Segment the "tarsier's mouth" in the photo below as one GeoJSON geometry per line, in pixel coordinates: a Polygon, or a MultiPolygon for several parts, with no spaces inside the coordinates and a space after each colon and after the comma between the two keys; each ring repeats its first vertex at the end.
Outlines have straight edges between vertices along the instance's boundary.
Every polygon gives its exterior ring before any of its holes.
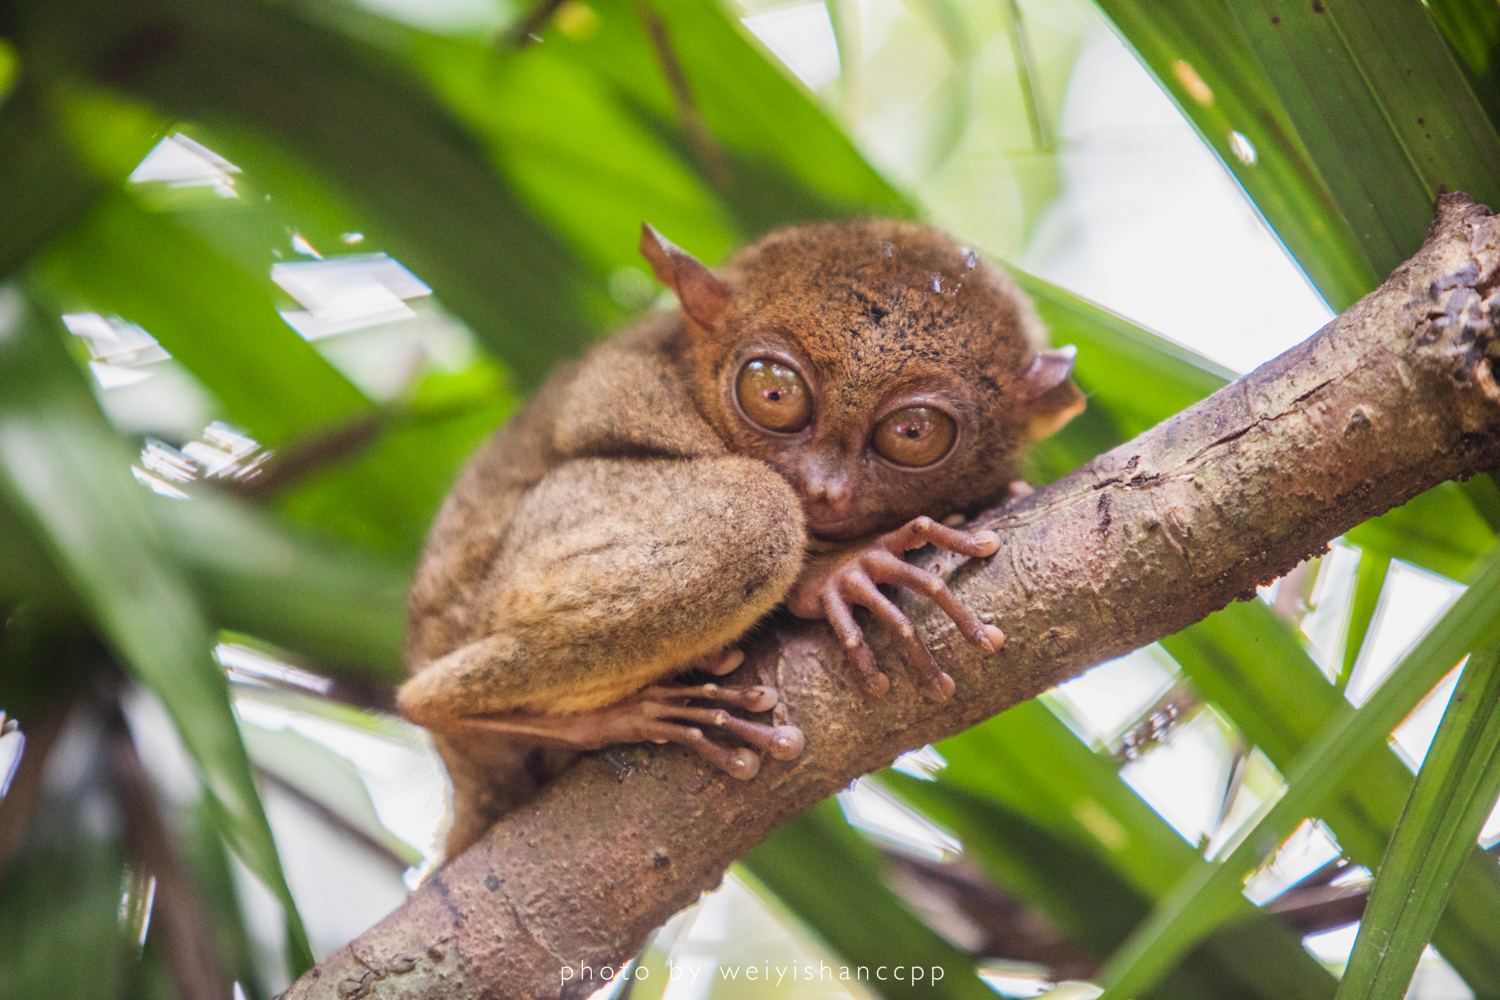
{"type": "Polygon", "coordinates": [[[876,522],[867,516],[851,515],[820,517],[812,511],[808,511],[806,524],[810,539],[826,547],[835,547],[874,536],[887,526],[884,522],[876,522]]]}

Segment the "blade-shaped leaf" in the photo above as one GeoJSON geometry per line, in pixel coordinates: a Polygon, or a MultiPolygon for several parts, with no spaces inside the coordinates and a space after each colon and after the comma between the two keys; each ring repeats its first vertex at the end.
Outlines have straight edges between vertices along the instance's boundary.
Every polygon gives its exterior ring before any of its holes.
{"type": "Polygon", "coordinates": [[[1089,400],[1086,410],[1059,433],[1041,443],[1029,454],[1026,475],[1030,481],[1045,484],[1212,393],[1235,377],[1233,373],[1199,355],[1047,281],[1012,267],[1007,270],[1034,302],[1054,345],[1071,344],[1079,348],[1075,377],[1089,400]]]}
{"type": "MultiPolygon", "coordinates": [[[[775,60],[766,57],[744,29],[711,0],[657,0],[648,6],[663,22],[695,107],[728,160],[730,176],[719,192],[750,235],[800,219],[870,213],[903,217],[913,214],[912,205],[861,157],[850,140],[775,60]]],[[[602,0],[591,5],[601,20],[597,31],[573,38],[555,28],[547,33],[547,40],[618,87],[622,97],[674,133],[680,149],[691,155],[677,102],[641,20],[641,7],[629,0],[602,0]]],[[[693,161],[711,182],[713,172],[693,161]]]]}
{"type": "Polygon", "coordinates": [[[1494,545],[1495,532],[1475,508],[1460,484],[1446,483],[1423,493],[1404,504],[1351,530],[1346,535],[1349,541],[1367,551],[1395,558],[1457,580],[1468,580],[1478,560],[1494,545]]]}
{"type": "MultiPolygon", "coordinates": [[[[904,798],[960,836],[966,855],[994,876],[1006,890],[1047,916],[1068,940],[1103,958],[1125,940],[1134,924],[1149,914],[1152,897],[1130,883],[1097,844],[1056,834],[1015,809],[942,780],[928,783],[890,772],[881,779],[897,788],[904,798]]],[[[1246,903],[1243,918],[1209,936],[1147,995],[1154,1000],[1200,997],[1332,997],[1335,986],[1328,974],[1309,956],[1292,933],[1267,914],[1257,913],[1246,903]]],[[[1032,745],[1022,751],[1040,757],[1048,747],[1032,745]]],[[[1192,863],[1192,851],[1179,839],[1185,861],[1192,863]]],[[[1162,824],[1154,815],[1144,822],[1162,824]]],[[[1069,732],[1060,737],[1078,743],[1069,732]]]]}
{"type": "Polygon", "coordinates": [[[83,165],[48,107],[41,87],[28,78],[0,103],[0,279],[9,275],[67,225],[81,217],[103,187],[83,165]]]}
{"type": "Polygon", "coordinates": [[[1241,891],[1245,873],[1284,840],[1300,821],[1315,813],[1334,789],[1376,749],[1381,749],[1390,732],[1459,660],[1475,648],[1500,641],[1500,552],[1490,553],[1472,586],[1403,660],[1361,710],[1345,712],[1330,722],[1288,772],[1288,790],[1260,819],[1243,841],[1222,861],[1195,871],[1184,878],[1114,957],[1105,971],[1108,998],[1128,997],[1149,987],[1193,944],[1227,917],[1241,891]]]}
{"type": "Polygon", "coordinates": [[[576,353],[596,328],[622,315],[609,297],[602,276],[595,275],[550,229],[540,224],[486,162],[484,154],[435,98],[379,52],[280,6],[237,0],[206,6],[155,1],[134,5],[127,14],[108,0],[59,7],[45,3],[18,4],[12,18],[22,27],[15,39],[24,61],[29,51],[45,51],[50,65],[84,79],[101,72],[111,85],[152,103],[165,117],[183,117],[233,131],[258,131],[329,188],[341,191],[367,221],[365,231],[425,281],[526,384],[539,384],[557,359],[576,353]],[[170,24],[174,42],[145,59],[101,57],[99,53],[124,53],[159,24],[170,24]]]}
{"type": "Polygon", "coordinates": [[[0,485],[37,527],[66,575],[125,665],[164,701],[215,805],[222,833],[239,856],[280,897],[287,916],[293,961],[301,969],[312,963],[310,949],[285,880],[228,699],[224,677],[209,655],[213,637],[190,582],[166,551],[141,489],[128,474],[129,461],[55,338],[34,321],[21,320],[0,343],[0,485]]]}
{"type": "Polygon", "coordinates": [[[1361,553],[1350,603],[1349,619],[1345,632],[1342,661],[1339,668],[1337,688],[1341,693],[1346,688],[1378,606],[1380,594],[1389,571],[1391,556],[1371,550],[1361,553]]]}
{"type": "Polygon", "coordinates": [[[854,966],[918,966],[943,968],[945,974],[935,982],[915,983],[891,980],[877,986],[885,997],[961,997],[984,1000],[994,995],[975,975],[972,958],[939,937],[911,913],[882,882],[878,856],[844,820],[836,803],[829,800],[793,819],[745,857],[742,863],[787,906],[817,931],[854,966]]]}
{"type": "Polygon", "coordinates": [[[1237,180],[1323,296],[1337,310],[1346,308],[1378,284],[1374,266],[1300,136],[1277,90],[1223,0],[1101,0],[1098,4],[1237,180]]]}
{"type": "Polygon", "coordinates": [[[224,258],[216,249],[163,214],[143,210],[130,198],[117,194],[104,199],[86,223],[69,234],[47,257],[52,281],[83,296],[84,304],[140,325],[201,380],[225,407],[226,416],[268,446],[280,444],[300,431],[342,423],[372,409],[366,398],[275,313],[269,287],[269,263],[263,284],[257,283],[224,258]]]}
{"type": "MultiPolygon", "coordinates": [[[[1287,774],[1323,728],[1349,713],[1351,708],[1302,647],[1291,626],[1260,601],[1236,603],[1161,643],[1206,697],[1232,717],[1242,733],[1287,774]]],[[[1374,868],[1380,861],[1400,816],[1412,778],[1407,766],[1388,748],[1376,747],[1316,810],[1332,830],[1342,848],[1358,863],[1374,868]]],[[[1490,914],[1500,911],[1500,873],[1476,846],[1436,934],[1439,948],[1471,986],[1486,996],[1500,991],[1500,935],[1490,914]]]]}
{"type": "Polygon", "coordinates": [[[118,843],[101,841],[76,829],[34,845],[0,880],[0,966],[6,973],[0,980],[0,1000],[31,1000],[38,997],[66,997],[72,1000],[113,1000],[125,994],[131,977],[130,958],[116,924],[124,855],[118,843]]]}
{"type": "Polygon", "coordinates": [[[1072,344],[1079,348],[1075,374],[1089,388],[1091,398],[1105,403],[1127,437],[1135,436],[1213,393],[1236,377],[1235,373],[1192,351],[1062,288],[1013,267],[1010,273],[1033,301],[1055,344],[1072,344]]]}
{"type": "Polygon", "coordinates": [[[622,266],[647,271],[637,249],[641,223],[646,220],[693,253],[713,263],[723,258],[743,239],[729,213],[693,164],[684,162],[640,121],[638,115],[618,97],[615,86],[553,45],[538,45],[509,56],[497,56],[493,48],[475,42],[427,37],[414,42],[409,53],[440,94],[485,141],[495,161],[538,212],[560,229],[601,274],[613,274],[622,266]],[[559,118],[575,125],[565,131],[554,127],[559,118]]]}
{"type": "Polygon", "coordinates": [[[1364,249],[1377,277],[1384,277],[1419,247],[1433,215],[1433,202],[1441,191],[1466,190],[1482,203],[1500,203],[1500,141],[1419,0],[1329,0],[1312,5],[1298,0],[1230,0],[1229,4],[1304,144],[1364,249]]]}
{"type": "Polygon", "coordinates": [[[1377,876],[1361,924],[1359,934],[1339,988],[1339,998],[1394,1000],[1405,996],[1419,960],[1500,789],[1500,651],[1488,650],[1471,658],[1457,684],[1377,876]]]}
{"type": "Polygon", "coordinates": [[[1496,51],[1500,46],[1500,8],[1483,0],[1428,0],[1427,6],[1434,20],[1456,57],[1477,97],[1486,110],[1492,123],[1500,123],[1500,66],[1497,62],[1496,51]]]}
{"type": "Polygon", "coordinates": [[[354,548],[340,546],[281,525],[243,505],[209,495],[186,501],[151,499],[173,553],[192,573],[216,623],[316,657],[338,669],[355,671],[392,684],[404,677],[401,649],[409,575],[407,569],[354,548]]]}

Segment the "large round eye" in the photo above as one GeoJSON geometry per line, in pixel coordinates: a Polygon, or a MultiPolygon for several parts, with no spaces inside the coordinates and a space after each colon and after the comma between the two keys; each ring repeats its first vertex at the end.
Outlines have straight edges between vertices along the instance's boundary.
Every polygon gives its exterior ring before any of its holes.
{"type": "Polygon", "coordinates": [[[899,465],[915,467],[929,465],[941,459],[951,447],[956,437],[955,421],[946,413],[934,407],[912,406],[894,412],[883,418],[875,428],[872,443],[876,451],[886,459],[899,465]]]}
{"type": "Polygon", "coordinates": [[[747,416],[758,425],[768,430],[786,433],[798,431],[807,426],[811,416],[811,399],[806,385],[800,375],[789,367],[772,359],[760,358],[746,363],[739,376],[737,388],[740,404],[747,416]]]}

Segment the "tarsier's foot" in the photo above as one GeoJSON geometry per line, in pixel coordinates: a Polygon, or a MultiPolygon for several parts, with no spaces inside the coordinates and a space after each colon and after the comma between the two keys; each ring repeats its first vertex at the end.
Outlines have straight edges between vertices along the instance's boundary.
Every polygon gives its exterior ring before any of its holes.
{"type": "Polygon", "coordinates": [[[900,586],[928,596],[948,615],[972,644],[990,654],[1006,640],[1001,629],[983,622],[959,600],[939,576],[906,562],[902,554],[930,543],[944,550],[972,557],[986,557],[998,550],[999,538],[995,531],[962,532],[926,517],[920,517],[823,567],[815,565],[794,586],[786,605],[798,617],[827,619],[844,646],[863,687],[874,696],[883,695],[889,688],[889,678],[875,665],[875,659],[852,612],[852,605],[865,606],[893,631],[909,665],[918,673],[922,692],[937,700],[947,700],[956,688],[953,679],[941,669],[917,635],[911,621],[877,587],[881,584],[900,586]]]}
{"type": "MultiPolygon", "coordinates": [[[[511,713],[470,717],[462,720],[461,729],[472,732],[487,732],[545,745],[590,750],[617,744],[644,742],[682,744],[733,777],[748,780],[759,772],[761,761],[757,749],[783,760],[798,757],[806,742],[801,730],[793,726],[772,726],[736,717],[724,708],[690,706],[690,700],[707,700],[753,712],[767,712],[779,702],[776,690],[766,686],[733,687],[710,683],[692,686],[661,685],[649,687],[626,700],[591,711],[566,715],[511,713]],[[702,728],[710,726],[729,732],[751,746],[730,748],[710,740],[702,728]]],[[[741,653],[734,651],[693,662],[693,667],[726,674],[744,660],[741,653]]]]}

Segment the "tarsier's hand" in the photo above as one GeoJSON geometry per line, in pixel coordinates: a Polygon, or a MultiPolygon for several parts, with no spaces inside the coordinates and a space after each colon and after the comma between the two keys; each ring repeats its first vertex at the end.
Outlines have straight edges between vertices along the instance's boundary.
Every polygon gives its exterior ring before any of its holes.
{"type": "Polygon", "coordinates": [[[785,604],[794,615],[809,619],[826,618],[842,642],[865,690],[879,697],[889,689],[890,679],[880,671],[851,610],[855,603],[867,608],[894,631],[909,666],[919,674],[921,690],[935,700],[947,700],[956,688],[953,679],[941,669],[917,635],[911,621],[877,587],[881,584],[901,586],[929,597],[946,613],[970,642],[983,651],[993,653],[1006,639],[1000,629],[984,623],[954,595],[939,576],[906,562],[902,554],[928,544],[969,557],[991,556],[998,548],[999,536],[993,531],[964,532],[940,524],[928,517],[919,517],[857,549],[812,560],[793,587],[785,604]]]}

